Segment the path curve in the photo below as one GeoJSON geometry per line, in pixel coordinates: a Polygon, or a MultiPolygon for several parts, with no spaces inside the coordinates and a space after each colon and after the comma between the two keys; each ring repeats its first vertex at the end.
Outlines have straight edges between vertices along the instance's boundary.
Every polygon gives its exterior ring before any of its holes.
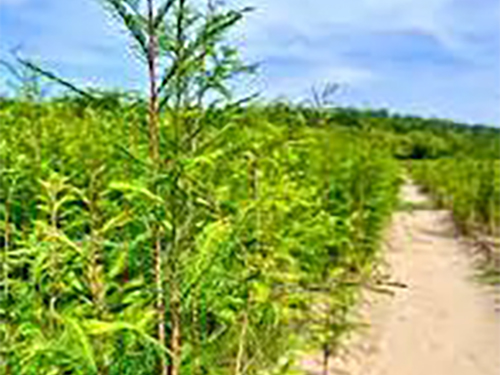
{"type": "MultiPolygon", "coordinates": [[[[467,249],[457,236],[448,212],[443,210],[415,209],[410,211],[402,211],[395,214],[388,234],[386,259],[391,280],[404,284],[407,288],[394,288],[394,296],[370,293],[361,309],[365,320],[371,325],[369,329],[354,339],[347,354],[333,360],[329,373],[338,375],[500,375],[500,314],[495,307],[495,291],[472,281],[474,269],[467,249]]],[[[402,199],[411,204],[425,205],[427,199],[414,185],[408,184],[402,187],[402,199]]]]}

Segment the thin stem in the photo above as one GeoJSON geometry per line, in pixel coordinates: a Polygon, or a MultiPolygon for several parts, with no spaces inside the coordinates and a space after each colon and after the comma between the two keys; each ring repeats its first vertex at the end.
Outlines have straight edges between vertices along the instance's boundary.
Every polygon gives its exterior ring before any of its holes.
{"type": "Polygon", "coordinates": [[[169,375],[180,375],[181,355],[181,299],[179,286],[176,277],[175,265],[171,265],[172,274],[170,276],[170,303],[171,325],[171,336],[170,349],[172,358],[169,373],[169,375]]]}
{"type": "Polygon", "coordinates": [[[248,318],[248,302],[243,313],[242,324],[239,340],[238,349],[236,360],[235,369],[234,375],[241,375],[242,371],[246,345],[245,346],[248,326],[249,321],[248,318]]]}
{"type": "Polygon", "coordinates": [[[323,365],[322,374],[324,375],[328,375],[329,369],[328,371],[329,365],[330,351],[329,346],[328,344],[324,344],[323,353],[323,365]]]}
{"type": "MultiPolygon", "coordinates": [[[[164,294],[162,272],[162,259],[161,254],[162,250],[162,246],[160,237],[160,233],[155,233],[155,252],[154,256],[155,264],[155,282],[157,290],[156,295],[156,307],[158,326],[158,339],[161,344],[164,345],[166,341],[165,316],[165,311],[164,294]]],[[[160,364],[161,368],[161,375],[168,375],[168,368],[164,356],[162,355],[160,364]]]]}
{"type": "MultiPolygon", "coordinates": [[[[147,32],[148,36],[147,59],[149,82],[149,121],[148,125],[149,135],[149,157],[153,167],[152,182],[154,180],[160,168],[159,139],[159,117],[158,96],[156,76],[156,69],[158,54],[158,41],[155,26],[154,0],[147,0],[147,32]]],[[[166,337],[164,295],[162,275],[162,255],[161,234],[157,223],[153,223],[154,256],[154,275],[156,287],[156,302],[157,324],[157,331],[158,339],[162,345],[165,345],[166,337]]],[[[166,362],[163,355],[160,362],[161,374],[164,375],[168,374],[166,362]]],[[[156,190],[155,185],[152,189],[156,190]]]]}
{"type": "Polygon", "coordinates": [[[192,363],[192,375],[201,375],[201,368],[200,364],[201,356],[201,339],[200,328],[201,330],[199,313],[200,309],[200,289],[199,285],[196,285],[193,291],[191,306],[192,313],[191,342],[193,348],[192,363]]]}
{"type": "MultiPolygon", "coordinates": [[[[10,192],[5,203],[5,217],[4,222],[5,226],[4,235],[4,244],[3,259],[2,259],[4,298],[5,305],[4,307],[6,311],[10,311],[9,306],[9,279],[8,260],[8,256],[10,248],[10,192]]],[[[5,374],[9,375],[11,372],[8,355],[10,336],[10,323],[8,320],[7,323],[4,342],[7,346],[7,350],[5,355],[2,361],[5,363],[5,374]]],[[[10,318],[7,316],[7,320],[10,318]]]]}
{"type": "Polygon", "coordinates": [[[147,13],[148,24],[147,29],[149,41],[148,39],[147,59],[149,82],[149,131],[149,156],[156,168],[159,157],[159,140],[158,107],[158,96],[156,76],[156,69],[158,53],[158,41],[154,24],[154,5],[153,0],[147,0],[148,14],[147,13]]]}

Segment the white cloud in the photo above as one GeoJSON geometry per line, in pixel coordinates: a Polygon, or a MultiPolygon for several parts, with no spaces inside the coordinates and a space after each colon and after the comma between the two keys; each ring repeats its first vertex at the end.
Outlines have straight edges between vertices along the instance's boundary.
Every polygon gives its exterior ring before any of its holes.
{"type": "MultiPolygon", "coordinates": [[[[431,35],[451,51],[464,56],[468,55],[467,48],[475,48],[466,36],[471,32],[487,32],[490,27],[497,27],[497,21],[500,16],[500,2],[493,0],[482,0],[482,6],[479,1],[461,0],[355,0],[351,1],[339,0],[249,0],[257,9],[248,22],[245,31],[252,44],[258,43],[257,52],[261,48],[278,48],[273,43],[273,31],[282,30],[295,35],[305,35],[311,38],[320,36],[331,31],[347,30],[357,32],[398,32],[412,30],[431,35]]],[[[239,0],[237,2],[243,4],[246,0],[239,0]]]]}
{"type": "Polygon", "coordinates": [[[379,78],[376,73],[367,68],[357,66],[343,56],[343,52],[352,40],[353,35],[362,35],[409,33],[428,36],[438,43],[445,53],[458,59],[476,64],[484,59],[498,63],[498,56],[492,57],[491,44],[485,49],[477,43],[477,38],[487,39],[491,32],[498,37],[497,21],[500,14],[500,2],[495,0],[351,0],[233,0],[241,5],[250,3],[258,9],[249,18],[244,29],[248,45],[246,55],[254,60],[265,62],[267,57],[271,56],[286,59],[307,59],[310,66],[309,71],[300,77],[282,80],[283,84],[299,84],[329,78],[353,85],[361,85],[379,78]],[[324,47],[313,42],[319,40],[324,42],[324,47]],[[331,35],[336,35],[333,39],[327,39],[331,35]]]}

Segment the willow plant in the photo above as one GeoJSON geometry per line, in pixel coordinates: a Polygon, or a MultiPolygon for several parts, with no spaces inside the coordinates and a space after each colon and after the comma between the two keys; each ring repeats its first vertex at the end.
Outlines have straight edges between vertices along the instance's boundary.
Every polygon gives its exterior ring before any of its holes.
{"type": "Polygon", "coordinates": [[[181,312],[181,295],[182,273],[179,269],[180,258],[184,252],[192,251],[194,238],[197,194],[190,188],[191,184],[185,171],[185,163],[198,153],[194,146],[197,138],[202,138],[203,125],[200,121],[205,96],[212,91],[221,92],[227,96],[229,92],[225,82],[236,73],[248,70],[236,57],[234,50],[225,46],[222,39],[227,30],[237,23],[249,9],[225,11],[209,2],[206,14],[197,12],[187,0],[167,0],[156,6],[153,0],[146,0],[145,13],[141,13],[141,2],[128,0],[105,0],[106,4],[112,13],[120,19],[132,37],[137,48],[147,65],[149,86],[148,133],[150,176],[147,188],[156,196],[160,197],[157,213],[160,217],[151,224],[154,247],[154,268],[157,299],[156,305],[158,320],[158,341],[163,344],[166,340],[164,276],[168,279],[169,292],[170,342],[169,346],[170,364],[168,369],[164,359],[161,364],[161,374],[179,375],[182,351],[181,312]],[[160,115],[165,112],[170,120],[168,124],[160,124],[160,115]],[[168,181],[168,191],[161,187],[158,181],[168,181]],[[164,264],[165,252],[168,252],[168,263],[164,264]]]}

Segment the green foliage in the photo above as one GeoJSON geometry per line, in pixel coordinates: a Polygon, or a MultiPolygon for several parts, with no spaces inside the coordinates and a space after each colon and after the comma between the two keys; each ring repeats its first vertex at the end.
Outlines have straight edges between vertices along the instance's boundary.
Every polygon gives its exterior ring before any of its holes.
{"type": "MultiPolygon", "coordinates": [[[[65,87],[78,96],[41,101],[36,79],[19,100],[0,103],[0,364],[0,375],[71,374],[109,375],[190,374],[238,375],[286,372],[294,362],[296,351],[310,346],[323,351],[326,363],[356,324],[350,312],[377,262],[383,229],[397,202],[400,166],[393,156],[404,159],[432,159],[469,152],[476,141],[485,147],[474,155],[490,158],[497,146],[497,132],[481,128],[470,131],[450,123],[392,116],[385,111],[356,111],[327,108],[336,85],[313,91],[313,102],[303,106],[278,103],[263,106],[232,103],[231,80],[234,76],[255,70],[239,60],[237,50],[224,41],[227,33],[251,8],[232,10],[210,0],[204,8],[185,0],[164,0],[158,5],[152,0],[103,0],[105,7],[130,36],[134,50],[149,72],[149,98],[114,92],[84,90],[27,60],[20,60],[23,67],[65,87]]],[[[470,162],[468,178],[461,174],[458,163],[441,161],[415,165],[415,176],[453,208],[461,222],[491,226],[498,224],[498,179],[492,162],[470,162]],[[454,169],[453,185],[442,182],[444,167],[454,169]]]]}
{"type": "MultiPolygon", "coordinates": [[[[181,372],[222,374],[271,372],[286,368],[293,360],[294,350],[303,343],[333,350],[352,327],[350,311],[361,285],[377,258],[381,231],[394,206],[398,182],[397,164],[371,140],[359,138],[348,132],[291,124],[255,106],[242,111],[204,111],[199,120],[204,129],[193,152],[180,154],[176,166],[166,159],[166,168],[151,186],[148,165],[148,137],[130,125],[144,117],[139,108],[124,106],[118,111],[89,107],[82,112],[66,102],[29,105],[22,103],[2,109],[0,128],[0,224],[2,268],[0,294],[2,374],[156,374],[161,357],[169,364],[172,353],[167,340],[172,333],[169,321],[172,268],[179,283],[182,327],[181,372]],[[159,231],[164,252],[161,283],[165,288],[166,343],[158,340],[154,247],[154,230],[159,231]],[[174,269],[169,263],[173,240],[180,241],[174,269]],[[183,169],[176,182],[170,175],[183,169]]],[[[161,124],[170,122],[171,118],[167,113],[160,118],[161,124]]],[[[182,111],[182,119],[192,114],[182,111]]]]}
{"type": "Polygon", "coordinates": [[[415,162],[410,165],[413,178],[434,195],[439,205],[451,209],[458,225],[467,233],[484,232],[491,234],[498,234],[500,230],[500,166],[497,160],[475,160],[471,158],[456,158],[452,159],[444,159],[433,161],[415,162]]]}
{"type": "MultiPolygon", "coordinates": [[[[396,158],[405,160],[418,159],[435,159],[445,157],[452,157],[497,158],[500,153],[500,129],[493,127],[459,123],[447,120],[429,119],[413,116],[404,116],[393,114],[386,110],[359,109],[338,107],[334,108],[317,107],[325,100],[327,105],[329,101],[321,96],[330,95],[334,86],[326,86],[324,94],[313,91],[313,102],[305,106],[287,106],[288,115],[305,117],[309,125],[316,126],[320,125],[335,128],[345,128],[359,132],[360,136],[370,135],[389,149],[396,158]]],[[[277,111],[282,107],[282,103],[274,103],[268,110],[277,111]]]]}
{"type": "Polygon", "coordinates": [[[498,240],[500,233],[500,165],[498,159],[481,159],[454,157],[456,158],[414,162],[409,165],[411,174],[415,180],[431,194],[439,207],[450,209],[458,229],[470,238],[477,258],[480,272],[479,280],[492,284],[499,284],[499,271],[500,248],[498,240]]]}

